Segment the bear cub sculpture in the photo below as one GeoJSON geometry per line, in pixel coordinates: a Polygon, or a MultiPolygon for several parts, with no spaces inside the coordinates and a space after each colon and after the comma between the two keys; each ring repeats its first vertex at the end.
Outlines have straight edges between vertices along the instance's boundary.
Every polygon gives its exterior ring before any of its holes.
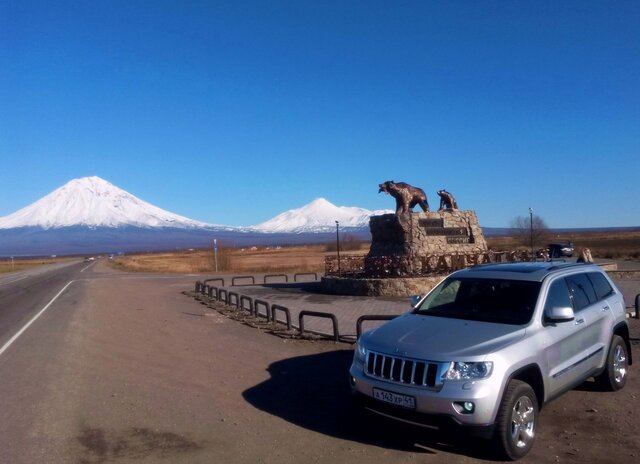
{"type": "Polygon", "coordinates": [[[457,203],[452,194],[443,189],[436,192],[440,197],[440,206],[439,211],[446,210],[453,210],[458,209],[457,203]]]}

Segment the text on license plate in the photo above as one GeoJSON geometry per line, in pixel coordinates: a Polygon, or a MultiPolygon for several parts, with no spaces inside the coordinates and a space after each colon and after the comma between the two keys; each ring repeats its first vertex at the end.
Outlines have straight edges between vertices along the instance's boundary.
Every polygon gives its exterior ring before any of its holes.
{"type": "Polygon", "coordinates": [[[379,389],[373,387],[373,395],[375,399],[398,406],[411,409],[415,409],[415,398],[411,396],[400,394],[379,389]]]}

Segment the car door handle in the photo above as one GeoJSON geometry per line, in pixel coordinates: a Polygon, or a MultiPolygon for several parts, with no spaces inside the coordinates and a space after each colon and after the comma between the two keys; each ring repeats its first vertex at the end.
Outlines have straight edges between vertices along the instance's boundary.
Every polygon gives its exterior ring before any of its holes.
{"type": "Polygon", "coordinates": [[[578,319],[576,319],[575,324],[576,325],[582,324],[586,321],[582,318],[578,319]]]}
{"type": "Polygon", "coordinates": [[[607,305],[603,307],[602,310],[603,311],[611,310],[609,309],[611,308],[607,305]]]}

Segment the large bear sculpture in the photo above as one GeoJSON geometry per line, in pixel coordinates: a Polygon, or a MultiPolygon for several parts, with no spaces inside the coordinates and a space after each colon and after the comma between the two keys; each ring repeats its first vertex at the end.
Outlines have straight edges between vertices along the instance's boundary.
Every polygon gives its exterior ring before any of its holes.
{"type": "Polygon", "coordinates": [[[429,211],[429,207],[427,197],[425,193],[422,189],[415,187],[403,182],[387,181],[379,185],[379,193],[384,192],[389,194],[396,199],[396,214],[401,214],[411,212],[413,208],[418,204],[425,212],[429,211]]]}

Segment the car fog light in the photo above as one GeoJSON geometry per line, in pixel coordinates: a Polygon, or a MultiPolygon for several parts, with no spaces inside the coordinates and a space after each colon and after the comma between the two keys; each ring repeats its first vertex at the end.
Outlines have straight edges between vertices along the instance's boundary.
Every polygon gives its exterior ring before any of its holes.
{"type": "Polygon", "coordinates": [[[458,413],[463,414],[473,414],[475,410],[475,405],[473,402],[465,401],[463,402],[455,402],[454,405],[458,413]]]}
{"type": "Polygon", "coordinates": [[[350,376],[350,383],[352,387],[356,385],[356,379],[352,376],[350,376]]]}

